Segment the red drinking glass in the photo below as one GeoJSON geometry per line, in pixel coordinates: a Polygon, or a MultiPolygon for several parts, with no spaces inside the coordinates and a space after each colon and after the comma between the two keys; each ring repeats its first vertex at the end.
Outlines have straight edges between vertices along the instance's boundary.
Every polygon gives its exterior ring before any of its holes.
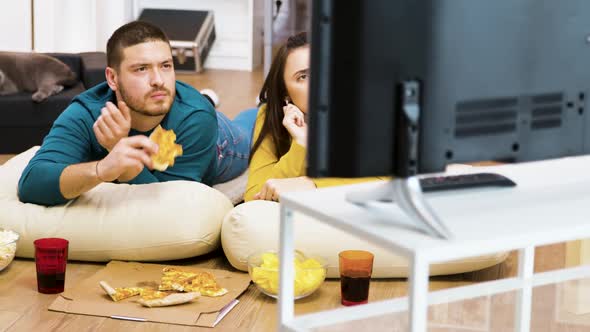
{"type": "Polygon", "coordinates": [[[68,241],[60,238],[42,238],[34,241],[38,291],[45,294],[54,294],[64,292],[65,276],[68,252],[68,241]]]}

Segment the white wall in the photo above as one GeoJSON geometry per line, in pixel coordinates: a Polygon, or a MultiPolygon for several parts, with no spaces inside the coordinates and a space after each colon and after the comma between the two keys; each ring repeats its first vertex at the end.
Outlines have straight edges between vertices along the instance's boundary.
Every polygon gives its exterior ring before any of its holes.
{"type": "MultiPolygon", "coordinates": [[[[214,14],[216,33],[216,40],[205,63],[205,68],[252,70],[262,63],[263,2],[268,0],[35,0],[34,5],[34,50],[38,52],[66,52],[105,51],[107,40],[115,29],[131,20],[136,19],[143,8],[183,9],[190,10],[212,10],[214,14]]],[[[0,0],[0,50],[9,50],[28,51],[32,50],[31,26],[31,0],[0,0]]]]}
{"type": "Polygon", "coordinates": [[[109,38],[118,27],[133,20],[133,0],[96,0],[96,11],[97,23],[96,36],[97,50],[106,52],[106,44],[109,38]]]}
{"type": "Polygon", "coordinates": [[[32,49],[31,6],[30,0],[0,0],[0,51],[29,51],[32,49]]]}
{"type": "Polygon", "coordinates": [[[35,24],[35,50],[41,52],[72,52],[95,51],[105,51],[108,38],[117,27],[131,20],[132,16],[132,0],[44,0],[35,2],[34,14],[35,24]]]}

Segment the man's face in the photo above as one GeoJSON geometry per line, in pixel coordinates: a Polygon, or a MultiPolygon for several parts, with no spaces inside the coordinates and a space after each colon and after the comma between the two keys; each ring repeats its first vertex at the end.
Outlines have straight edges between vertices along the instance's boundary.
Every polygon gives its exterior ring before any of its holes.
{"type": "Polygon", "coordinates": [[[151,41],[131,46],[123,49],[123,58],[116,76],[118,98],[122,98],[133,111],[149,116],[160,116],[168,113],[175,97],[175,75],[172,56],[169,45],[162,41],[151,41]]]}

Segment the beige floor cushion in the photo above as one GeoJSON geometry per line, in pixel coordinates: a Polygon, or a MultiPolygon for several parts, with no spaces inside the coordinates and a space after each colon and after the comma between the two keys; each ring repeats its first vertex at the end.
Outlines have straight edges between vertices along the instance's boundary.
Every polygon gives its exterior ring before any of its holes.
{"type": "Polygon", "coordinates": [[[94,261],[125,260],[155,261],[185,258],[205,254],[218,247],[222,219],[233,207],[229,199],[219,191],[200,183],[184,181],[177,181],[144,185],[102,184],[87,193],[63,206],[49,207],[21,203],[17,197],[17,184],[23,169],[38,148],[35,147],[15,157],[0,167],[0,227],[11,229],[21,234],[17,250],[17,257],[34,257],[33,240],[44,237],[61,237],[69,240],[69,258],[75,260],[94,261]]]}
{"type": "MultiPolygon", "coordinates": [[[[373,271],[373,276],[377,278],[398,277],[406,277],[408,272],[408,262],[403,258],[392,253],[392,252],[371,244],[354,236],[336,229],[326,224],[313,219],[305,215],[294,212],[295,247],[307,254],[323,256],[328,262],[327,277],[338,277],[338,253],[343,250],[352,249],[359,249],[371,251],[375,255],[373,271]]],[[[278,203],[267,201],[253,201],[237,206],[226,215],[223,222],[221,235],[222,247],[230,263],[239,270],[247,270],[247,258],[250,253],[266,249],[278,250],[278,240],[280,211],[278,203]]],[[[430,275],[442,275],[460,273],[477,270],[492,266],[505,260],[508,254],[500,253],[432,265],[430,269],[430,275]]]]}

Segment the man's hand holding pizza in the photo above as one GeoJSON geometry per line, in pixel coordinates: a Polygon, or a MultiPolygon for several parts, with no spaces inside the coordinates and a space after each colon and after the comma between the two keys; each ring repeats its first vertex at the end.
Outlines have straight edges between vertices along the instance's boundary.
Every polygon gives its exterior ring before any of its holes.
{"type": "MultiPolygon", "coordinates": [[[[131,126],[131,119],[130,110],[124,101],[118,101],[118,107],[109,101],[101,110],[101,114],[93,125],[93,130],[100,145],[110,152],[114,149],[115,145],[122,139],[128,136],[131,126]]],[[[121,182],[126,182],[134,178],[138,173],[133,168],[116,179],[121,182]]]]}
{"type": "Polygon", "coordinates": [[[150,138],[140,135],[129,138],[128,136],[131,126],[131,119],[130,110],[124,101],[119,101],[117,106],[108,101],[101,111],[101,114],[94,124],[93,129],[98,142],[110,153],[98,163],[96,169],[99,180],[106,182],[117,180],[121,182],[128,182],[137,176],[146,165],[150,170],[154,168],[163,172],[168,166],[173,166],[175,157],[182,154],[182,147],[174,143],[176,136],[172,130],[165,130],[159,126],[155,129],[150,138]]]}
{"type": "Polygon", "coordinates": [[[105,158],[99,161],[96,167],[97,178],[104,182],[110,182],[116,179],[122,182],[126,182],[136,177],[142,171],[144,167],[153,168],[153,162],[151,156],[157,154],[158,150],[158,145],[145,136],[140,135],[122,138],[113,148],[105,158]]]}

